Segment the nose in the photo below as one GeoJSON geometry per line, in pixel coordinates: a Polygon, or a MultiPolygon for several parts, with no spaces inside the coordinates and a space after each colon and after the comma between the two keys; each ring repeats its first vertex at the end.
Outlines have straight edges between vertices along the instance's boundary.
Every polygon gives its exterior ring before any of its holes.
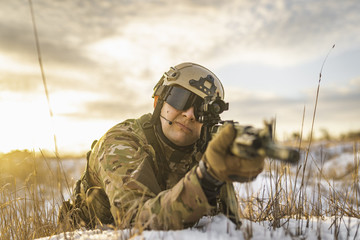
{"type": "Polygon", "coordinates": [[[195,121],[194,108],[195,107],[191,107],[187,109],[188,110],[183,111],[183,116],[187,116],[186,117],[193,121],[194,119],[195,121]]]}

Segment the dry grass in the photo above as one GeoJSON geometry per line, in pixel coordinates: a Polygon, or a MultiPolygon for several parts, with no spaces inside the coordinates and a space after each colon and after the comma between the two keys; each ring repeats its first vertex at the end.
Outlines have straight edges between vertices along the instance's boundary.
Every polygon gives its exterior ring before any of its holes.
{"type": "MultiPolygon", "coordinates": [[[[316,159],[311,154],[307,166],[304,166],[304,158],[298,166],[291,167],[285,164],[274,161],[267,161],[265,173],[268,182],[260,192],[254,193],[249,192],[248,196],[239,199],[241,217],[255,222],[268,221],[274,229],[281,227],[287,228],[288,219],[297,219],[298,226],[294,229],[288,229],[295,236],[299,236],[305,232],[310,219],[316,218],[320,220],[324,217],[336,217],[332,225],[335,233],[339,230],[340,225],[344,217],[360,218],[359,151],[354,143],[353,155],[354,163],[343,172],[347,173],[341,178],[335,178],[331,173],[334,169],[324,169],[323,167],[327,154],[316,154],[324,159],[316,159]]],[[[10,161],[15,169],[11,170],[9,159],[1,158],[0,217],[0,228],[1,239],[32,239],[56,234],[59,230],[57,226],[57,213],[60,203],[64,197],[60,194],[64,191],[67,192],[69,188],[63,171],[59,162],[55,164],[49,160],[35,158],[30,152],[23,160],[10,161]]],[[[250,225],[244,228],[249,239],[254,235],[250,225]]],[[[240,188],[247,188],[251,184],[242,184],[240,188]]]]}
{"type": "MultiPolygon", "coordinates": [[[[310,220],[316,218],[320,220],[326,217],[332,217],[335,219],[332,225],[334,232],[334,239],[337,239],[336,235],[339,231],[341,223],[344,223],[344,217],[360,218],[360,193],[359,170],[359,155],[358,144],[354,142],[353,155],[355,161],[342,170],[335,166],[333,168],[323,169],[324,159],[313,159],[309,160],[307,166],[304,165],[304,159],[296,166],[291,167],[285,164],[273,161],[269,162],[266,167],[266,178],[268,182],[260,192],[254,193],[249,192],[248,196],[239,199],[239,203],[241,207],[241,211],[240,215],[244,218],[255,222],[268,221],[274,229],[287,226],[288,219],[297,219],[298,225],[296,229],[286,229],[289,231],[295,231],[294,236],[301,236],[309,225],[310,220]],[[334,172],[342,172],[341,176],[331,174],[334,172]]],[[[245,235],[252,236],[252,231],[245,235]]],[[[318,155],[324,158],[326,155],[318,155]]],[[[252,229],[246,228],[248,232],[252,229]]],[[[308,154],[304,153],[304,157],[308,154]]],[[[319,239],[321,239],[320,232],[319,239]]]]}
{"type": "Polygon", "coordinates": [[[61,193],[66,189],[69,189],[67,183],[66,176],[61,170],[60,162],[53,160],[49,160],[44,157],[41,159],[35,158],[33,153],[26,151],[22,152],[18,151],[10,154],[0,156],[0,227],[0,233],[1,239],[33,239],[54,234],[57,230],[57,213],[59,204],[63,198],[61,193]]]}

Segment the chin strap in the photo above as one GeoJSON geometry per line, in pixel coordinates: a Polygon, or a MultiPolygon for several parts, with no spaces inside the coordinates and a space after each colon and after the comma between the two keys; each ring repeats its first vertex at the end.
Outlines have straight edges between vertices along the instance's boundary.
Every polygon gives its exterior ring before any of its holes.
{"type": "Polygon", "coordinates": [[[164,102],[164,100],[163,99],[159,97],[157,101],[157,103],[151,118],[149,124],[153,126],[156,126],[159,121],[160,116],[162,107],[164,102]]]}
{"type": "Polygon", "coordinates": [[[146,138],[148,142],[153,148],[155,150],[157,161],[154,158],[153,161],[157,163],[158,167],[153,166],[155,171],[157,168],[157,175],[159,184],[162,190],[166,190],[166,183],[164,180],[168,174],[169,170],[166,164],[166,159],[164,154],[161,148],[155,135],[154,125],[152,124],[151,123],[154,118],[154,116],[153,115],[149,122],[145,114],[144,116],[140,118],[140,124],[145,134],[146,138]]]}

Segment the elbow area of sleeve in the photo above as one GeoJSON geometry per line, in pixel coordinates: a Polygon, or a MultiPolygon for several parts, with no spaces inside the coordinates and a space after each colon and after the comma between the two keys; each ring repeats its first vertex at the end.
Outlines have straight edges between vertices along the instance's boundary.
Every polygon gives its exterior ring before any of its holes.
{"type": "Polygon", "coordinates": [[[194,168],[186,174],[173,188],[162,192],[154,199],[149,199],[144,205],[139,214],[138,220],[144,224],[146,228],[155,229],[161,229],[165,230],[170,229],[182,229],[185,227],[191,226],[196,223],[199,219],[210,211],[213,207],[209,204],[198,179],[195,172],[195,168],[194,168]]]}

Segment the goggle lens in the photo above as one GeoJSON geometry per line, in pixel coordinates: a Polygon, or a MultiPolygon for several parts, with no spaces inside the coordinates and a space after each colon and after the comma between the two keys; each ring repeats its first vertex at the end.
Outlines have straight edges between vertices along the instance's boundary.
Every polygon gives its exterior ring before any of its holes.
{"type": "Polygon", "coordinates": [[[179,87],[177,87],[173,86],[168,95],[165,101],[170,105],[176,109],[182,111],[184,111],[188,109],[193,106],[194,106],[194,114],[196,119],[198,120],[198,111],[203,103],[203,99],[199,96],[194,93],[193,93],[186,89],[179,87]]]}

